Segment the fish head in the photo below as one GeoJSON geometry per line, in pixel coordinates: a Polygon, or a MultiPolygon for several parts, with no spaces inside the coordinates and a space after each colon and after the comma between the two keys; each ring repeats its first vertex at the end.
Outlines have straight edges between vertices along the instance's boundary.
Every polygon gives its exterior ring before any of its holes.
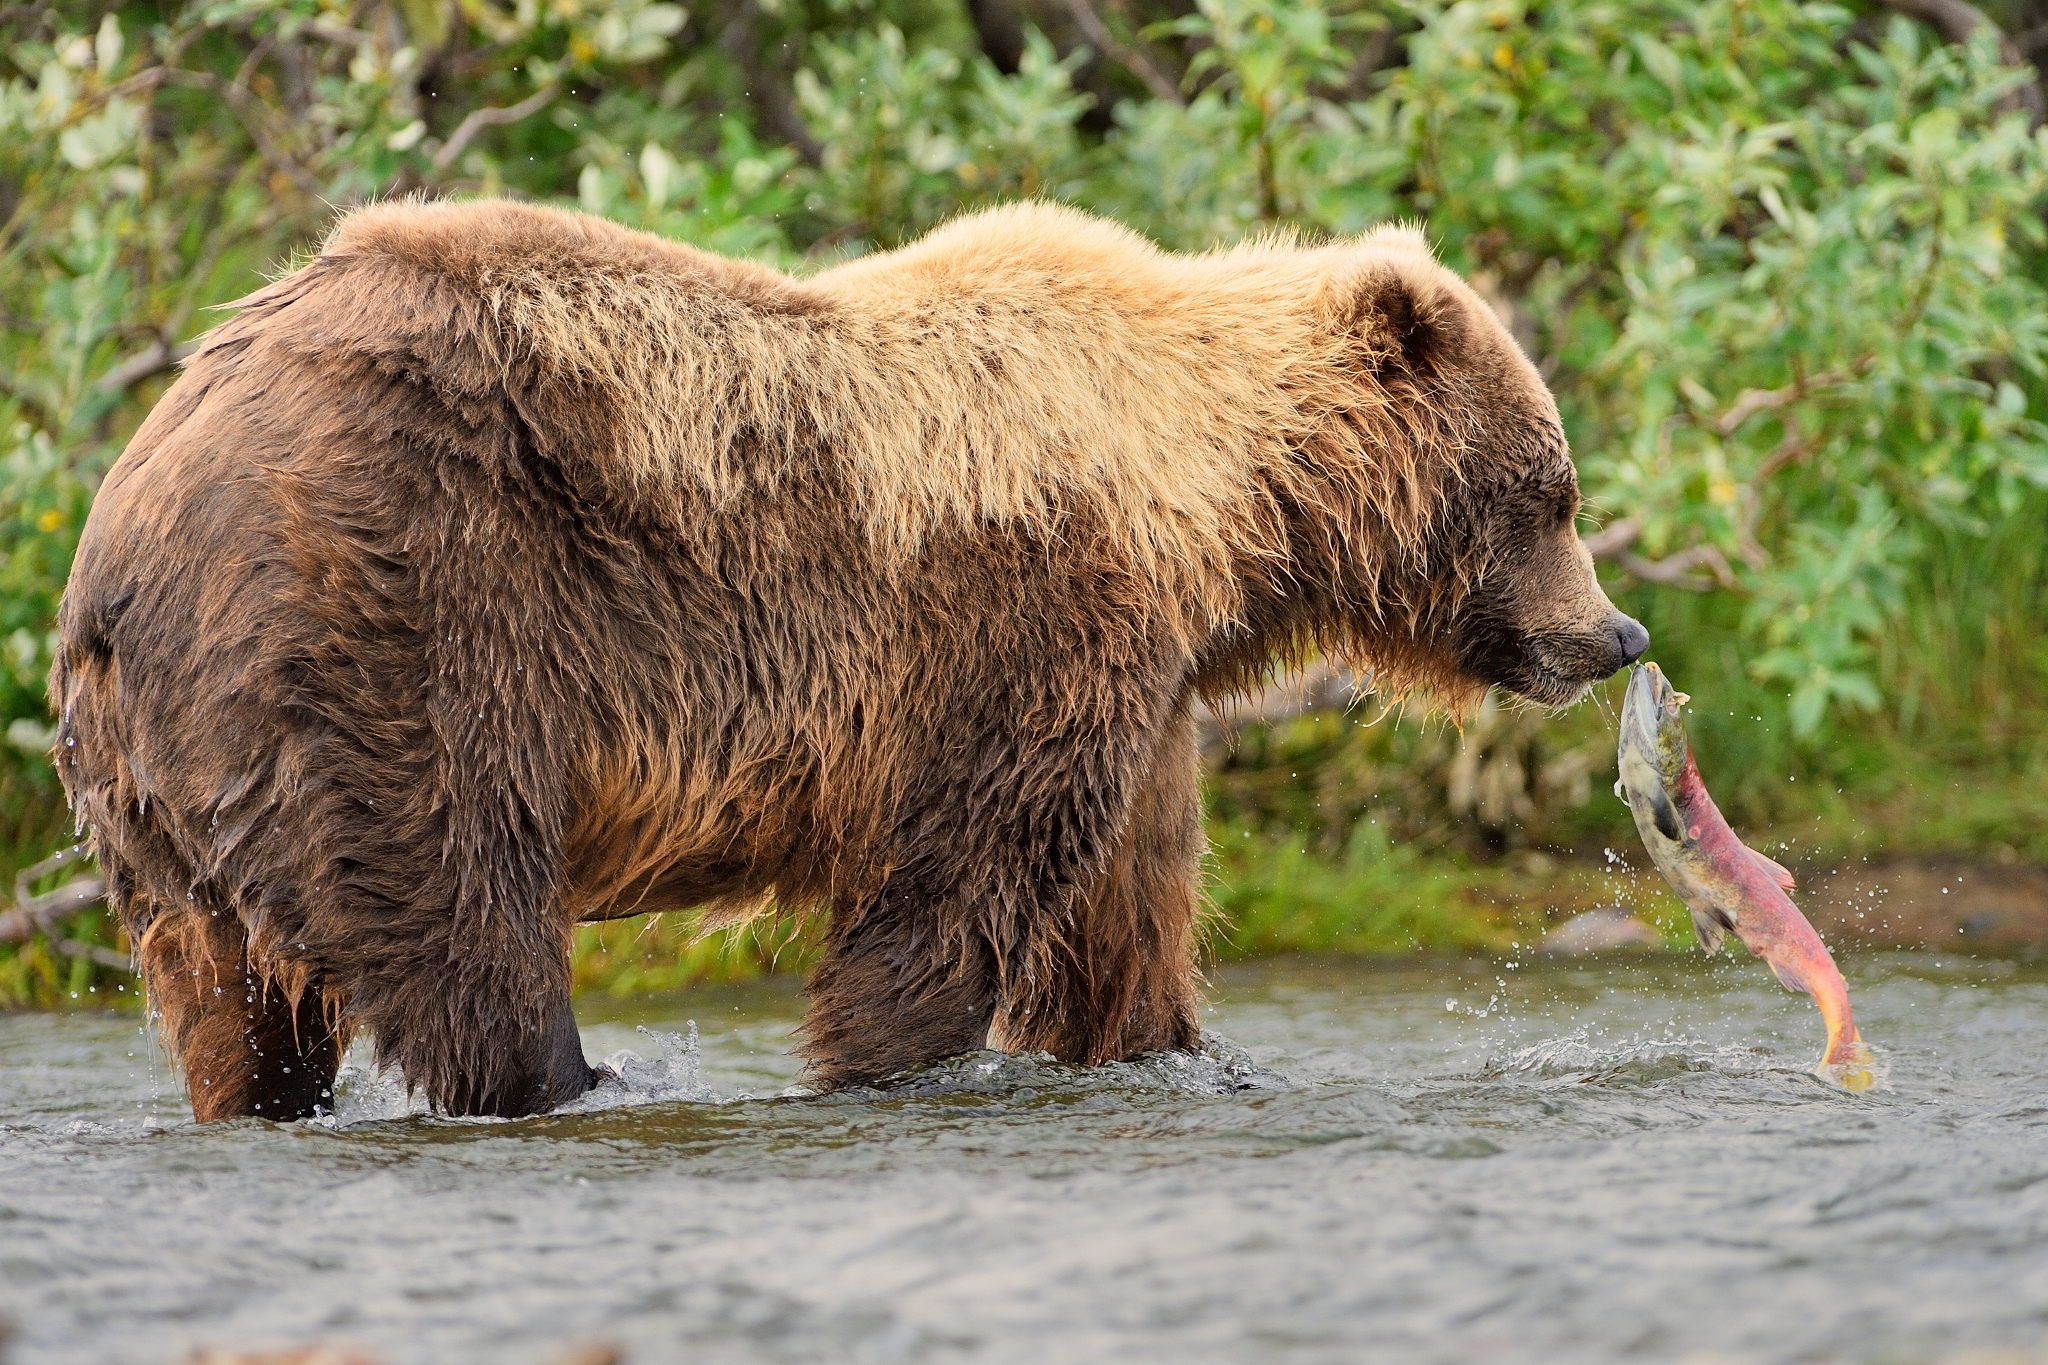
{"type": "Polygon", "coordinates": [[[1700,844],[1696,808],[1690,818],[1679,803],[1688,797],[1705,805],[1715,822],[1720,820],[1695,778],[1688,789],[1691,755],[1681,712],[1689,697],[1675,690],[1655,663],[1645,664],[1634,669],[1621,709],[1617,793],[1628,804],[1647,851],[1687,905],[1702,945],[1710,953],[1716,951],[1726,932],[1736,927],[1744,899],[1739,886],[1700,844]]]}
{"type": "Polygon", "coordinates": [[[1681,710],[1688,697],[1674,689],[1654,662],[1635,667],[1621,710],[1616,793],[1630,806],[1648,848],[1661,867],[1687,844],[1686,830],[1676,804],[1690,756],[1681,710]]]}
{"type": "Polygon", "coordinates": [[[1669,794],[1679,787],[1690,752],[1681,710],[1690,697],[1674,689],[1655,662],[1634,666],[1621,710],[1619,751],[1622,783],[1631,791],[1647,795],[1654,789],[1669,794]]]}

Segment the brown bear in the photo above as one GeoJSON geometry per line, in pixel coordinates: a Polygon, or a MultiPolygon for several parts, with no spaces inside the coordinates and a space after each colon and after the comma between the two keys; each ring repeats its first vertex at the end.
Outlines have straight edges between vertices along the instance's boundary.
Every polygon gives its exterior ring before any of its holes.
{"type": "Polygon", "coordinates": [[[906,248],[798,279],[564,211],[480,202],[386,204],[346,215],[315,260],[248,298],[203,344],[107,476],[78,547],[53,676],[59,773],[96,850],[199,1117],[310,1115],[328,1093],[343,1043],[358,1027],[445,1113],[517,1115],[549,1108],[592,1085],[571,1011],[568,947],[575,922],[693,905],[728,923],[768,906],[828,915],[802,1049],[822,1086],[878,1081],[915,1064],[986,1046],[1092,1063],[1194,1044],[1201,828],[1194,708],[1314,650],[1455,703],[1492,684],[1559,706],[1640,654],[1647,635],[1606,601],[1575,531],[1577,481],[1551,395],[1492,313],[1407,230],[1311,246],[1276,240],[1184,257],[1074,211],[1026,204],[966,217],[906,248]]]}

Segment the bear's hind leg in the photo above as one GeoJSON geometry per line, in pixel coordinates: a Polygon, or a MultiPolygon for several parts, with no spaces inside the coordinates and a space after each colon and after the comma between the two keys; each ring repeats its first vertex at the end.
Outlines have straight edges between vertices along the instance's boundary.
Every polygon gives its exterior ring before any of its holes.
{"type": "Polygon", "coordinates": [[[184,1073],[195,1119],[200,1122],[251,1116],[283,1122],[307,1118],[332,1104],[332,1088],[346,1040],[328,1020],[318,991],[308,986],[293,1000],[279,984],[251,969],[243,928],[232,915],[174,911],[156,916],[137,947],[151,1010],[160,1018],[161,1037],[184,1073]]]}
{"type": "Polygon", "coordinates": [[[825,951],[808,984],[812,1002],[805,1018],[802,1054],[810,1063],[811,1080],[827,1089],[877,1082],[917,1065],[985,1047],[998,993],[993,955],[979,935],[965,929],[969,942],[948,949],[939,942],[942,928],[938,918],[909,898],[885,893],[858,914],[836,913],[825,951]]]}

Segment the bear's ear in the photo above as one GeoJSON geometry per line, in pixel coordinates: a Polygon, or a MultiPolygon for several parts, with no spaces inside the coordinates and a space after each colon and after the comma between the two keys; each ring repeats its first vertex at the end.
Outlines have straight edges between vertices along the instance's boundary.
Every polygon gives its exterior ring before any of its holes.
{"type": "Polygon", "coordinates": [[[1437,367],[1438,359],[1457,346],[1464,320],[1456,302],[1436,277],[1436,268],[1422,268],[1419,262],[1369,258],[1335,274],[1325,285],[1320,308],[1325,326],[1357,347],[1364,365],[1376,371],[1394,368],[1425,372],[1437,367]]]}

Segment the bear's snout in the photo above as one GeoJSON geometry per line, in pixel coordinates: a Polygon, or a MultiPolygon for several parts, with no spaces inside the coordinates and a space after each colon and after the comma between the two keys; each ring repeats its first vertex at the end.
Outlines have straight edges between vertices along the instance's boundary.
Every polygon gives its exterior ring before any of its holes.
{"type": "Polygon", "coordinates": [[[1586,687],[1610,677],[1641,657],[1651,643],[1649,633],[1638,621],[1610,607],[1591,629],[1540,642],[1536,651],[1539,662],[1567,682],[1586,687]]]}
{"type": "Polygon", "coordinates": [[[1609,672],[1609,676],[1640,659],[1647,650],[1650,642],[1650,636],[1645,627],[1631,617],[1617,611],[1610,617],[1609,628],[1619,651],[1619,660],[1609,672]]]}

